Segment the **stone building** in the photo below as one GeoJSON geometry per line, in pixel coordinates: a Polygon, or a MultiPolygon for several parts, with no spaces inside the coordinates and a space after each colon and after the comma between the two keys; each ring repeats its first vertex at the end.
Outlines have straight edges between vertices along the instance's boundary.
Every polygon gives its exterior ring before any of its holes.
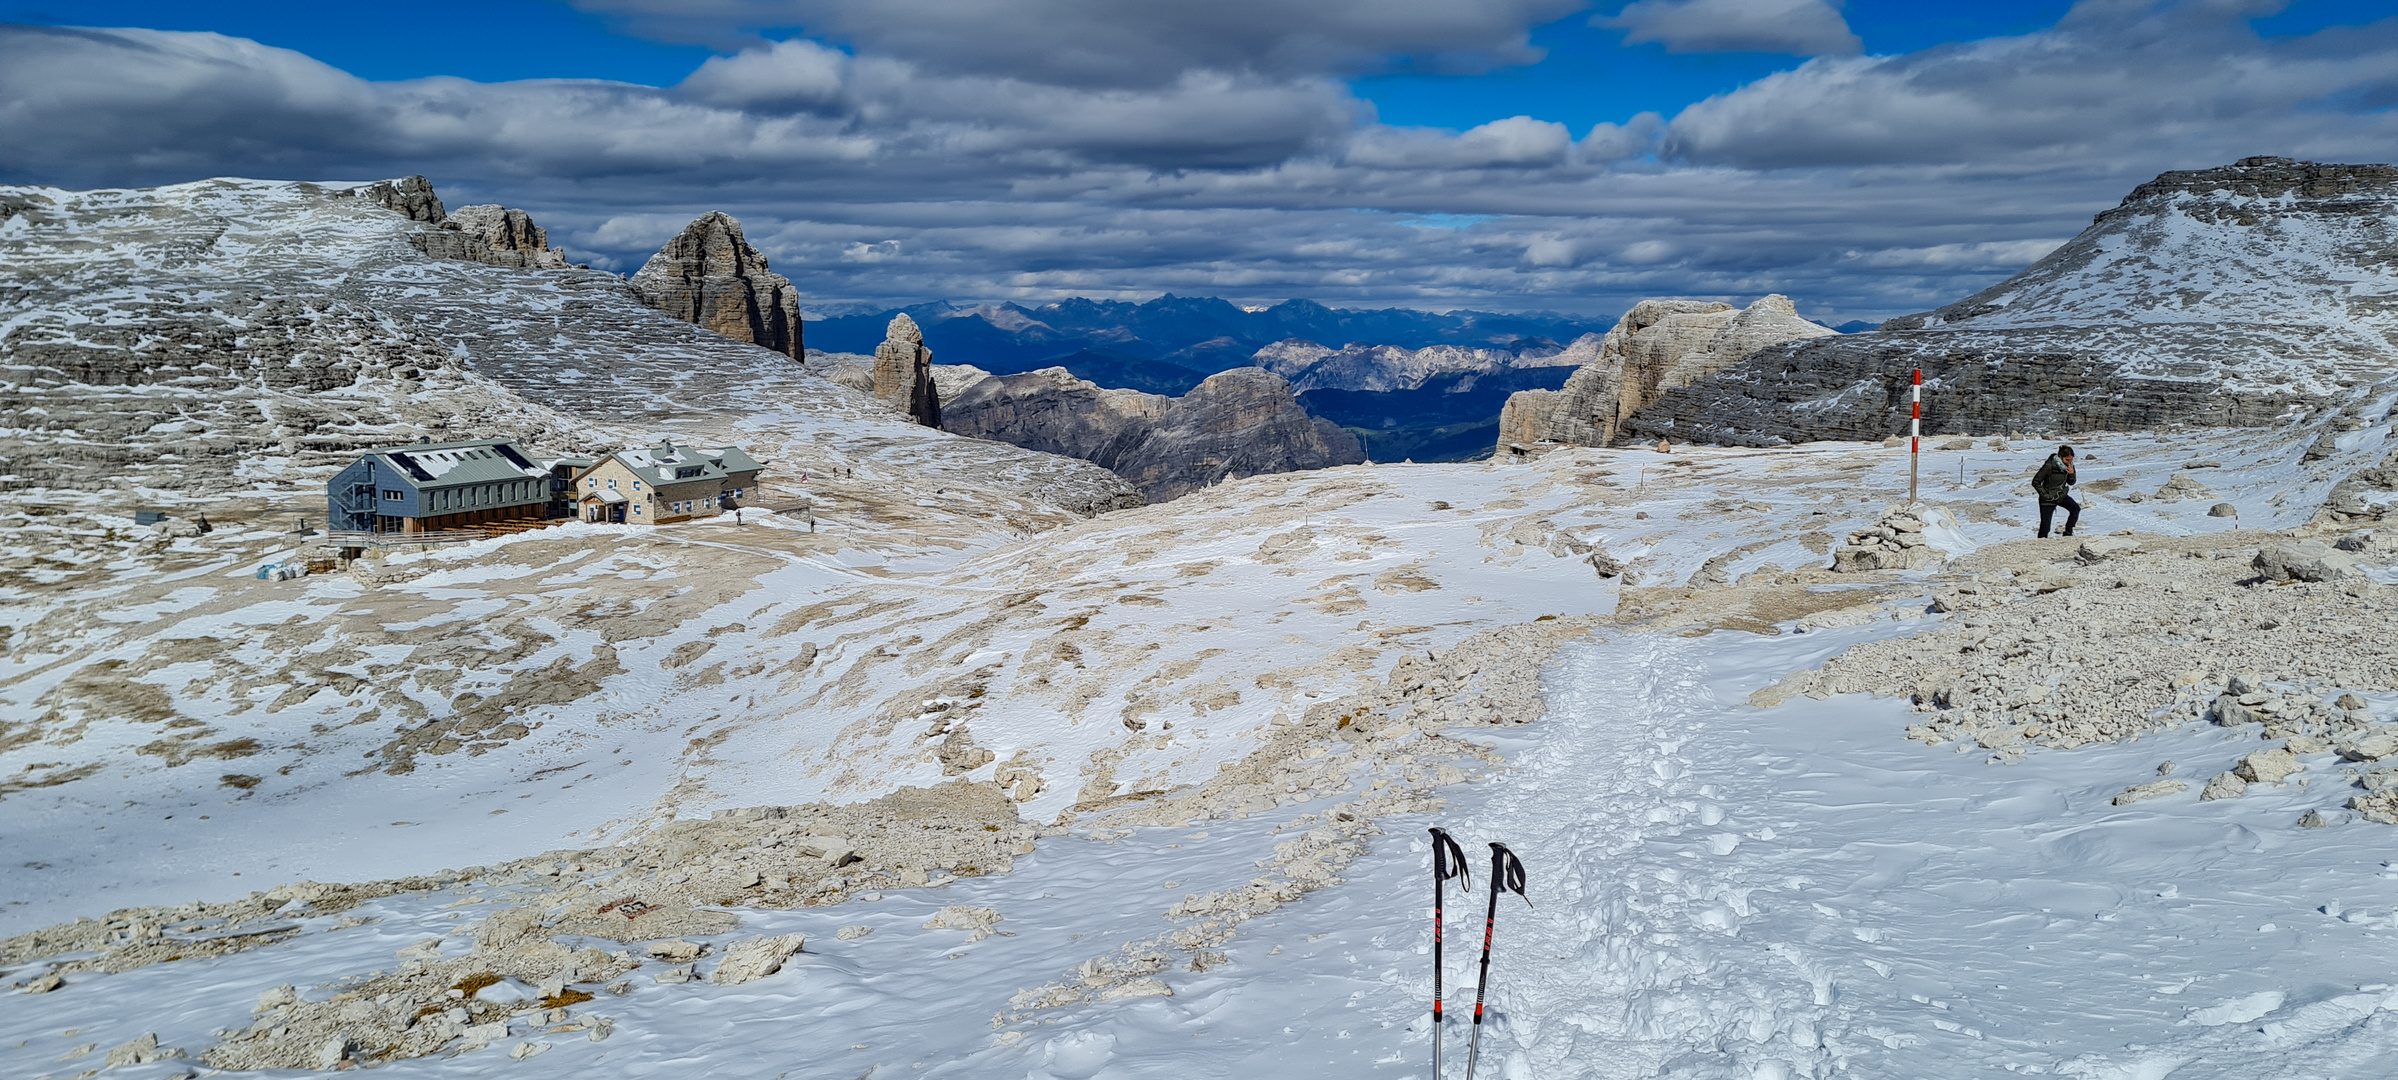
{"type": "Polygon", "coordinates": [[[577,459],[542,462],[507,440],[482,439],[437,443],[429,442],[367,451],[327,482],[328,528],[338,532],[375,533],[417,533],[454,529],[494,522],[547,519],[565,514],[565,496],[577,459]]]}
{"type": "Polygon", "coordinates": [[[655,447],[611,452],[575,474],[572,481],[576,515],[584,521],[637,524],[663,524],[717,513],[735,507],[735,501],[753,495],[762,465],[739,448],[681,448],[664,439],[655,447]]]}

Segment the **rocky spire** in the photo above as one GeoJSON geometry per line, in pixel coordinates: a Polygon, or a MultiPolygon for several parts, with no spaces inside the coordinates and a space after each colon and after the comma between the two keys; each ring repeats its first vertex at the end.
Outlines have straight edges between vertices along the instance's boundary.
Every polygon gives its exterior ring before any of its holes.
{"type": "Polygon", "coordinates": [[[918,423],[933,427],[940,427],[940,406],[931,375],[932,350],[924,346],[921,329],[910,316],[902,312],[890,322],[885,341],[876,348],[873,380],[875,396],[895,408],[903,410],[918,423]]]}
{"type": "Polygon", "coordinates": [[[669,242],[630,279],[635,294],[645,305],[737,340],[749,342],[797,358],[803,357],[802,328],[796,292],[786,277],[770,272],[767,258],[745,242],[739,221],[719,211],[701,216],[669,242]]]}

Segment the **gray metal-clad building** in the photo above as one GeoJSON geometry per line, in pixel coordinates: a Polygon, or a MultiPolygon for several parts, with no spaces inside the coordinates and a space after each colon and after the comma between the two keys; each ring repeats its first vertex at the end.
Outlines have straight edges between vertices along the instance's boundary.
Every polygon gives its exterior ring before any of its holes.
{"type": "Polygon", "coordinates": [[[507,440],[484,439],[439,443],[428,442],[368,451],[328,481],[328,525],[332,530],[377,533],[414,533],[458,528],[486,522],[559,517],[569,512],[566,503],[574,472],[590,459],[538,461],[507,440]]]}

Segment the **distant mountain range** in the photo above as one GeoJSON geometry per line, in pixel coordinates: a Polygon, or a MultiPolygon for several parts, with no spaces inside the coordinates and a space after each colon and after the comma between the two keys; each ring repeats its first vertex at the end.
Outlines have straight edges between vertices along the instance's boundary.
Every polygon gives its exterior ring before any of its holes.
{"type": "MultiPolygon", "coordinates": [[[[1098,385],[1180,396],[1213,373],[1253,364],[1260,349],[1296,340],[1329,347],[1372,346],[1390,353],[1444,346],[1512,356],[1556,354],[1584,334],[1602,334],[1613,322],[1553,314],[1437,313],[1407,309],[1336,309],[1297,299],[1253,311],[1221,299],[1167,296],[1143,303],[1075,298],[1030,308],[1012,303],[972,306],[941,302],[810,321],[805,328],[808,346],[829,352],[872,353],[893,317],[904,311],[920,324],[937,363],[971,365],[1002,376],[1057,366],[1098,385]]],[[[1487,454],[1500,405],[1511,390],[1560,386],[1572,369],[1569,365],[1498,371],[1512,365],[1499,362],[1385,386],[1371,379],[1351,385],[1320,379],[1300,385],[1307,410],[1356,431],[1378,460],[1454,460],[1487,454]]]]}
{"type": "Polygon", "coordinates": [[[1407,309],[1335,309],[1307,300],[1292,300],[1254,311],[1221,299],[1168,296],[1142,303],[1075,298],[1030,308],[1011,303],[974,306],[938,303],[810,321],[805,328],[808,346],[831,352],[872,353],[892,317],[904,311],[921,325],[938,364],[971,364],[997,374],[1013,374],[1057,365],[1101,385],[1180,395],[1212,373],[1250,364],[1258,348],[1294,338],[1336,348],[1351,344],[1399,346],[1410,349],[1447,345],[1512,351],[1557,350],[1585,333],[1604,333],[1613,321],[1550,314],[1436,313],[1407,309]]]}

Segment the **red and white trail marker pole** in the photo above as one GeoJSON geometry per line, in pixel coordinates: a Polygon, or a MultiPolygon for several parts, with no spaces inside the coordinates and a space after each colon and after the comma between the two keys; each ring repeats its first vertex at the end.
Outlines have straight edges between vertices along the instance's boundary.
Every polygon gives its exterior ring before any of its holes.
{"type": "Polygon", "coordinates": [[[1922,377],[1920,367],[1913,370],[1911,393],[1910,478],[1909,504],[1914,504],[1917,500],[1919,474],[1922,377]]]}

